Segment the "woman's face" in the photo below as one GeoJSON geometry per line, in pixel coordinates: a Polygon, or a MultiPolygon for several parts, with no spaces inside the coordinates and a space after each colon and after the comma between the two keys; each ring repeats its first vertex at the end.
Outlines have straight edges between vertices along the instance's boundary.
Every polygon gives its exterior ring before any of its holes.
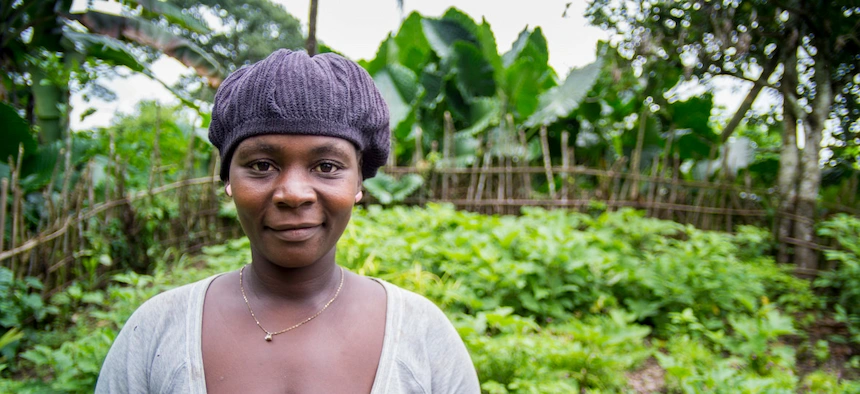
{"type": "Polygon", "coordinates": [[[361,199],[361,180],[357,150],[349,141],[333,137],[298,135],[262,135],[245,139],[237,147],[230,162],[228,188],[234,200],[241,225],[250,241],[254,259],[263,259],[281,267],[294,268],[309,266],[325,258],[334,258],[334,248],[349,221],[354,204],[361,199]]]}

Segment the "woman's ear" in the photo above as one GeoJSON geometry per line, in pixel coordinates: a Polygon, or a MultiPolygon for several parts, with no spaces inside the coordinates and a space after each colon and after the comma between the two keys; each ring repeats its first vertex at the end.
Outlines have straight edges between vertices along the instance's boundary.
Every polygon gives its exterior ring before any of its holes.
{"type": "Polygon", "coordinates": [[[232,197],[232,191],[231,186],[229,182],[227,182],[226,185],[225,190],[226,194],[230,197],[232,197]]]}
{"type": "Polygon", "coordinates": [[[359,190],[355,196],[355,202],[356,204],[360,202],[363,196],[363,191],[359,189],[359,190]]]}

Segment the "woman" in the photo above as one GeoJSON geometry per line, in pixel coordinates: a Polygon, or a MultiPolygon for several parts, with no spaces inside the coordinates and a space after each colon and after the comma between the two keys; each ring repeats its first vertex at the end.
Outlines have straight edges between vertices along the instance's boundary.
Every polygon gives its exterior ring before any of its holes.
{"type": "Polygon", "coordinates": [[[361,180],[374,176],[387,157],[390,137],[387,106],[367,73],[356,64],[335,54],[309,55],[281,49],[264,60],[234,72],[224,82],[216,95],[209,135],[222,157],[221,176],[235,204],[242,227],[251,242],[252,262],[245,267],[163,293],[142,305],[122,329],[104,362],[96,392],[175,393],[480,393],[475,371],[463,343],[443,313],[427,299],[380,280],[362,277],[340,268],[335,261],[336,244],[349,221],[352,208],[362,197],[361,180]]]}

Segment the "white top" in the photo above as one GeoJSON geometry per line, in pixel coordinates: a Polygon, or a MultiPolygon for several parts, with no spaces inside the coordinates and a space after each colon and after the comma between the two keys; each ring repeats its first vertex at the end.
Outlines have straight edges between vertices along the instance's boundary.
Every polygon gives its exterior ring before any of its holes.
{"type": "MultiPolygon", "coordinates": [[[[204,297],[214,276],[209,278],[162,293],[145,302],[129,319],[115,340],[103,364],[96,387],[96,393],[182,393],[199,394],[206,393],[201,341],[204,297]]],[[[371,394],[428,393],[481,393],[475,370],[465,346],[454,328],[440,309],[426,298],[381,280],[374,279],[383,285],[387,294],[386,320],[382,351],[371,394]]]]}

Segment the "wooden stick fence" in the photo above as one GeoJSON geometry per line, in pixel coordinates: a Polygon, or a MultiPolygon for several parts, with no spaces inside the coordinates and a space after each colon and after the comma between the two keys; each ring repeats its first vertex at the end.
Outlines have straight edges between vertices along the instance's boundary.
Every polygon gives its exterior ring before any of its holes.
{"type": "MultiPolygon", "coordinates": [[[[162,173],[159,125],[151,158],[153,171],[139,191],[129,191],[126,182],[126,165],[118,156],[112,135],[105,167],[106,180],[101,186],[94,183],[95,163],[89,163],[72,170],[72,142],[67,138],[47,186],[41,193],[45,204],[36,223],[24,216],[25,191],[20,184],[22,149],[16,161],[9,158],[11,177],[0,180],[0,265],[11,270],[17,278],[30,275],[41,278],[47,292],[69,284],[70,275],[82,276],[86,259],[99,259],[93,253],[106,253],[104,243],[118,242],[137,243],[142,235],[153,237],[149,242],[182,252],[190,252],[241,234],[238,222],[218,216],[220,205],[226,201],[218,180],[218,154],[213,151],[204,164],[194,157],[194,141],[190,141],[179,180],[164,184],[166,176],[162,173]],[[160,212],[163,217],[139,217],[141,209],[160,212]],[[193,169],[204,167],[208,175],[195,177],[193,169]],[[175,203],[175,208],[164,208],[165,202],[175,203]],[[156,227],[145,234],[143,226],[156,227]]],[[[446,115],[441,145],[435,140],[431,145],[431,155],[437,156],[441,148],[442,160],[435,166],[417,165],[424,157],[417,143],[412,166],[397,167],[392,159],[382,171],[396,177],[419,173],[426,181],[425,186],[404,202],[411,204],[448,201],[459,208],[492,214],[519,214],[522,206],[537,206],[585,211],[630,208],[644,209],[648,216],[680,222],[711,230],[734,231],[737,225],[750,224],[767,227],[778,205],[776,191],[753,186],[748,170],[740,182],[709,182],[684,180],[680,170],[680,158],[667,150],[661,158],[654,158],[650,168],[631,172],[624,156],[602,169],[578,167],[568,131],[561,134],[561,166],[553,165],[546,128],[538,131],[541,155],[539,167],[531,165],[524,159],[528,144],[523,130],[514,130],[512,117],[506,119],[511,141],[484,141],[479,154],[470,165],[457,167],[454,149],[455,132],[450,115],[446,115]],[[521,156],[499,156],[492,154],[494,144],[520,144],[521,156]]],[[[823,206],[831,211],[858,214],[856,196],[848,192],[845,198],[823,206]]],[[[126,258],[124,268],[146,269],[148,257],[145,250],[113,258],[126,258]]],[[[779,242],[822,250],[827,248],[802,240],[787,238],[779,242]]],[[[90,276],[103,274],[115,268],[98,264],[90,276]]],[[[845,187],[855,191],[859,180],[855,174],[845,187]]],[[[794,221],[807,219],[786,213],[781,218],[794,221]]],[[[127,245],[132,250],[143,245],[127,245]]]]}
{"type": "MultiPolygon", "coordinates": [[[[45,295],[64,286],[74,277],[98,277],[117,268],[147,269],[146,245],[160,245],[179,253],[194,252],[204,246],[220,242],[239,235],[241,231],[235,220],[218,217],[220,206],[225,200],[217,175],[218,155],[213,153],[208,159],[207,176],[195,177],[191,169],[199,167],[190,148],[184,164],[188,170],[180,173],[184,179],[164,184],[164,174],[159,173],[161,157],[157,146],[153,153],[153,171],[145,181],[144,190],[129,191],[126,184],[126,166],[116,154],[112,139],[108,161],[104,168],[107,180],[101,185],[96,185],[93,177],[95,165],[92,161],[72,169],[70,138],[61,150],[47,187],[37,192],[24,190],[21,184],[21,151],[18,160],[10,160],[11,177],[0,179],[0,265],[12,271],[15,277],[34,276],[43,280],[45,295]],[[40,194],[44,203],[36,221],[24,215],[24,196],[40,194]],[[101,264],[83,264],[86,260],[98,262],[101,256],[101,264]],[[104,193],[97,193],[96,188],[104,188],[104,193]],[[152,237],[147,242],[140,237],[152,237]],[[117,251],[125,248],[126,254],[117,251]]],[[[27,211],[37,208],[31,205],[27,211]]]]}

